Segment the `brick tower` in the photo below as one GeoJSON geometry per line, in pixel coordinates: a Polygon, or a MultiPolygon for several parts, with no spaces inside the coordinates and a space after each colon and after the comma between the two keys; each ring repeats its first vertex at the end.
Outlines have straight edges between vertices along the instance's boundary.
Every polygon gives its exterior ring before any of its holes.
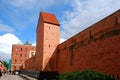
{"type": "MultiPolygon", "coordinates": [[[[41,12],[40,15],[37,28],[36,32],[37,36],[36,41],[36,57],[38,58],[35,58],[35,65],[38,65],[34,68],[36,69],[34,70],[45,71],[45,69],[47,65],[55,50],[57,46],[60,42],[60,30],[59,32],[60,28],[60,25],[54,14],[47,13],[45,12],[41,12]]],[[[49,68],[46,70],[50,70],[49,68]]]]}

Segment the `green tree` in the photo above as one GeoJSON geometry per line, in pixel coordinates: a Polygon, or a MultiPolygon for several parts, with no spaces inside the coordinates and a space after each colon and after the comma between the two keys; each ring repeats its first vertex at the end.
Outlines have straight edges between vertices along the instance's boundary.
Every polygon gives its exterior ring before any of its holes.
{"type": "Polygon", "coordinates": [[[4,66],[8,69],[8,63],[6,61],[2,61],[4,62],[4,66]]]}

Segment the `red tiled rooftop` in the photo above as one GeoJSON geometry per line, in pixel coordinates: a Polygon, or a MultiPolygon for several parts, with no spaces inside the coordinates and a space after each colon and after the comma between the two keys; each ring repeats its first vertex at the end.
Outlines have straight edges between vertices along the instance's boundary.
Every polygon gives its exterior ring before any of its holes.
{"type": "Polygon", "coordinates": [[[47,12],[42,12],[39,14],[43,17],[43,21],[47,23],[55,24],[56,25],[60,25],[57,19],[54,14],[46,13],[47,12]]]}

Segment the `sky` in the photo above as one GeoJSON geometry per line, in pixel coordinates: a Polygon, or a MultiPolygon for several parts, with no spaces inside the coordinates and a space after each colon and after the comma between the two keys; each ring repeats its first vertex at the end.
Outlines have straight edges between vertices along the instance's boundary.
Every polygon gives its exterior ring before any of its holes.
{"type": "Polygon", "coordinates": [[[11,58],[11,54],[12,44],[19,44],[17,43],[23,44],[28,40],[31,44],[36,45],[36,31],[39,15],[40,11],[42,11],[50,13],[55,14],[60,24],[60,41],[62,42],[68,39],[74,35],[87,28],[91,25],[106,17],[116,11],[120,9],[120,0],[0,0],[0,59],[7,60],[8,60],[11,58]]]}

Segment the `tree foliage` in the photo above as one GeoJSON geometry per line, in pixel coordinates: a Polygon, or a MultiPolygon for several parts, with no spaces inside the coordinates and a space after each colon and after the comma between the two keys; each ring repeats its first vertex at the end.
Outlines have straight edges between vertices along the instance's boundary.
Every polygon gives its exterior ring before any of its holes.
{"type": "Polygon", "coordinates": [[[4,66],[8,69],[8,63],[6,61],[2,61],[4,62],[4,66]]]}

